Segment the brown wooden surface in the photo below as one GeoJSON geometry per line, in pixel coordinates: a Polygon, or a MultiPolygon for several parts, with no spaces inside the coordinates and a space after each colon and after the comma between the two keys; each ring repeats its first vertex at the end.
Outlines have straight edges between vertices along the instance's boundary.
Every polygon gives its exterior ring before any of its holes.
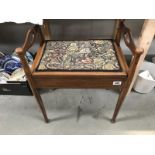
{"type": "MultiPolygon", "coordinates": [[[[22,48],[18,48],[16,49],[16,53],[17,53],[20,59],[26,76],[31,89],[33,94],[35,97],[41,111],[43,115],[45,122],[48,122],[49,121],[47,116],[45,108],[41,97],[39,93],[36,88],[36,86],[33,79],[31,70],[28,64],[26,59],[25,58],[25,54],[27,50],[28,52],[28,50],[33,44],[37,36],[37,34],[38,26],[36,26],[34,27],[28,31],[28,32],[26,36],[25,42],[22,48]]],[[[43,38],[39,38],[41,39],[40,44],[43,38]]]]}
{"type": "MultiPolygon", "coordinates": [[[[49,121],[47,116],[45,108],[41,97],[39,93],[36,88],[36,86],[33,79],[31,72],[31,71],[27,62],[25,58],[25,55],[22,53],[26,53],[25,52],[23,48],[18,48],[17,47],[16,52],[20,58],[21,62],[23,66],[24,71],[26,76],[31,89],[33,94],[35,97],[41,111],[43,115],[45,122],[48,122],[49,121]]],[[[27,50],[26,47],[25,50],[27,50]]]]}
{"type": "MultiPolygon", "coordinates": [[[[132,38],[131,31],[130,33],[129,27],[128,29],[125,25],[124,27],[124,21],[120,21],[120,27],[122,27],[122,29],[118,29],[118,32],[116,36],[116,41],[118,45],[120,42],[121,33],[123,34],[124,40],[125,43],[128,48],[129,48],[133,55],[132,62],[131,60],[130,66],[128,70],[128,76],[127,80],[123,83],[118,100],[115,108],[113,116],[111,121],[114,123],[122,105],[129,90],[135,74],[136,69],[140,60],[140,58],[144,51],[142,48],[136,48],[136,47],[132,38]]],[[[127,67],[126,64],[125,66],[127,67]]],[[[118,46],[119,48],[119,45],[118,46]]]]}
{"type": "MultiPolygon", "coordinates": [[[[117,55],[119,61],[122,69],[122,71],[118,72],[65,72],[67,71],[62,72],[58,71],[59,72],[53,71],[41,72],[36,70],[41,58],[45,44],[41,44],[41,47],[38,49],[36,58],[33,65],[31,71],[25,59],[24,55],[26,50],[31,47],[33,43],[33,39],[36,39],[36,33],[35,29],[31,29],[27,35],[25,44],[24,44],[23,48],[16,49],[21,61],[30,86],[43,114],[45,121],[48,122],[48,120],[44,106],[41,97],[38,92],[36,88],[112,88],[110,89],[117,88],[121,88],[120,94],[115,110],[112,120],[114,123],[117,116],[121,106],[126,96],[128,89],[129,88],[134,75],[135,70],[137,66],[142,51],[137,50],[133,42],[132,37],[129,30],[124,24],[124,20],[121,20],[119,26],[117,30],[116,37],[114,45],[117,55]],[[120,42],[120,38],[122,34],[126,35],[128,36],[124,36],[124,41],[125,39],[126,44],[132,52],[134,56],[134,57],[131,64],[129,68],[126,62],[119,44],[120,42]],[[114,80],[115,81],[121,81],[122,85],[117,86],[113,85],[114,80]],[[28,39],[33,38],[30,40],[28,39]]],[[[49,33],[47,28],[45,34],[49,33]]],[[[36,32],[40,33],[40,30],[36,32]]],[[[44,24],[46,25],[45,21],[44,24]]],[[[42,39],[43,41],[43,36],[42,39]]]]}
{"type": "Polygon", "coordinates": [[[123,83],[126,79],[128,77],[124,76],[125,77],[120,76],[116,77],[118,76],[113,77],[107,76],[108,77],[102,76],[91,77],[89,76],[55,76],[33,76],[34,82],[37,88],[110,88],[121,87],[119,86],[114,86],[113,83],[115,81],[121,81],[123,83]]]}
{"type": "Polygon", "coordinates": [[[52,36],[51,38],[51,32],[49,26],[49,20],[47,19],[43,19],[43,27],[42,28],[45,39],[46,40],[51,40],[52,36]]]}
{"type": "Polygon", "coordinates": [[[112,122],[115,122],[117,116],[122,105],[127,94],[129,89],[134,76],[135,71],[137,66],[140,59],[141,54],[142,56],[143,51],[138,51],[140,50],[134,52],[137,53],[132,60],[128,74],[128,78],[127,79],[123,85],[121,90],[120,93],[115,109],[112,119],[112,122]]]}
{"type": "Polygon", "coordinates": [[[44,42],[43,45],[38,48],[36,56],[32,65],[32,69],[31,69],[33,73],[35,70],[36,70],[42,56],[43,52],[44,49],[46,44],[44,42]]]}
{"type": "Polygon", "coordinates": [[[117,51],[116,54],[118,58],[120,64],[123,71],[124,72],[126,72],[127,73],[129,68],[128,67],[125,57],[123,54],[123,53],[120,46],[118,46],[114,41],[113,45],[114,43],[115,51],[117,51]]]}
{"type": "Polygon", "coordinates": [[[33,72],[32,74],[34,77],[39,76],[41,77],[44,76],[60,77],[66,76],[71,77],[83,77],[87,76],[91,77],[95,77],[102,76],[107,77],[111,76],[109,77],[114,76],[112,77],[119,76],[126,77],[127,75],[127,73],[125,72],[71,72],[63,71],[65,72],[58,71],[50,72],[50,71],[48,72],[44,71],[46,72],[35,71],[37,72],[33,72]]]}

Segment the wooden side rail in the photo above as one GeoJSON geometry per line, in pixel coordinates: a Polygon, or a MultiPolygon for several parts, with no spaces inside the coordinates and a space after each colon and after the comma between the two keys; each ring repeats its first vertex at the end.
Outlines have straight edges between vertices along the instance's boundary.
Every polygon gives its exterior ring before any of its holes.
{"type": "MultiPolygon", "coordinates": [[[[30,77],[31,73],[31,70],[26,59],[25,58],[25,54],[27,50],[28,52],[29,48],[31,48],[35,41],[36,40],[39,28],[39,25],[35,25],[33,28],[29,29],[27,33],[26,34],[25,42],[24,43],[22,47],[16,48],[15,52],[16,52],[20,59],[23,66],[23,68],[27,77],[30,77]]],[[[40,37],[41,38],[40,40],[40,44],[43,43],[43,39],[44,38],[40,37]]]]}
{"type": "Polygon", "coordinates": [[[124,20],[120,20],[118,31],[118,32],[115,39],[117,44],[118,44],[119,47],[120,45],[121,36],[123,35],[124,40],[126,45],[131,51],[133,55],[133,57],[130,63],[129,69],[127,73],[128,73],[128,77],[126,81],[123,85],[121,89],[121,91],[117,102],[113,116],[111,121],[114,123],[121,107],[124,101],[130,87],[132,81],[135,75],[135,72],[141,56],[142,55],[144,50],[142,49],[140,49],[136,48],[136,47],[132,38],[131,32],[130,32],[129,28],[127,28],[124,24],[124,20]]]}
{"type": "Polygon", "coordinates": [[[23,66],[24,71],[25,69],[25,74],[31,74],[31,70],[25,58],[25,54],[27,50],[28,51],[34,44],[37,39],[39,39],[40,46],[42,46],[44,42],[44,38],[40,27],[39,25],[36,25],[32,28],[27,31],[25,41],[22,47],[16,48],[16,50],[15,50],[20,59],[23,66]]]}
{"type": "Polygon", "coordinates": [[[43,19],[43,24],[42,28],[45,38],[45,40],[51,40],[52,36],[51,38],[51,32],[49,26],[49,19],[43,19]]]}
{"type": "Polygon", "coordinates": [[[22,47],[20,47],[16,49],[16,53],[17,53],[20,59],[26,76],[31,89],[33,94],[35,97],[39,106],[40,110],[41,110],[44,117],[45,122],[49,122],[42,99],[36,88],[36,84],[34,82],[32,77],[32,73],[27,61],[25,58],[25,54],[28,49],[33,45],[38,36],[39,33],[40,40],[40,44],[41,46],[44,42],[44,39],[40,29],[39,25],[37,25],[32,28],[33,29],[28,30],[25,41],[22,47]]]}

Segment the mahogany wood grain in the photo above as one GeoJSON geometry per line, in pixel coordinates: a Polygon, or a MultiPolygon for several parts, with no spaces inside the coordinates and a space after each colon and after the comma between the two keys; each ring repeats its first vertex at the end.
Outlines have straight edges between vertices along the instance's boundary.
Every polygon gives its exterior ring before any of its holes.
{"type": "Polygon", "coordinates": [[[35,70],[36,70],[42,56],[43,52],[44,49],[46,44],[44,42],[43,45],[38,48],[36,56],[32,65],[32,69],[31,69],[33,73],[35,70]]]}
{"type": "Polygon", "coordinates": [[[39,77],[46,76],[54,76],[52,77],[56,76],[54,77],[58,76],[56,77],[60,76],[58,77],[67,76],[77,77],[82,76],[82,77],[86,76],[93,77],[103,76],[107,77],[111,76],[115,77],[116,76],[127,76],[127,73],[125,72],[71,72],[63,71],[65,72],[61,71],[63,72],[59,71],[55,71],[51,72],[53,71],[49,72],[51,71],[45,72],[47,71],[43,72],[37,71],[33,73],[33,76],[41,76],[39,77]]]}
{"type": "Polygon", "coordinates": [[[121,50],[120,46],[117,45],[116,42],[113,42],[113,43],[115,50],[116,52],[117,50],[116,54],[120,63],[122,70],[127,73],[129,68],[128,67],[125,57],[123,54],[122,50],[121,50]]]}
{"type": "Polygon", "coordinates": [[[44,36],[49,38],[50,39],[48,27],[48,24],[46,20],[44,20],[45,30],[44,35],[40,34],[41,32],[39,28],[35,26],[35,27],[28,31],[26,39],[23,48],[17,48],[16,52],[19,56],[23,65],[24,70],[28,81],[32,91],[38,103],[46,123],[48,120],[44,106],[41,97],[38,92],[36,88],[108,88],[112,89],[116,88],[120,88],[120,95],[113,115],[112,122],[115,122],[117,116],[121,106],[126,96],[128,90],[130,86],[132,80],[134,76],[134,73],[143,50],[138,50],[135,46],[132,37],[128,28],[124,25],[124,20],[120,20],[118,26],[119,26],[117,30],[116,37],[114,40],[114,45],[117,56],[121,66],[122,71],[112,72],[83,72],[51,71],[47,71],[45,72],[36,70],[42,56],[43,52],[46,42],[44,36]],[[40,48],[39,48],[31,70],[26,62],[24,54],[33,44],[35,39],[36,39],[38,34],[40,37],[40,48]],[[128,48],[131,50],[134,57],[130,66],[128,66],[122,52],[120,45],[120,40],[123,33],[124,37],[124,40],[128,48]],[[120,81],[123,83],[120,85],[114,85],[113,82],[115,81],[120,81]]]}
{"type": "Polygon", "coordinates": [[[74,76],[73,77],[63,76],[56,77],[50,76],[33,76],[34,82],[37,88],[105,88],[120,87],[121,85],[116,86],[112,83],[118,81],[120,81],[122,83],[128,78],[126,77],[119,77],[121,76],[109,77],[102,76],[96,77],[92,77],[88,76],[84,77],[78,76],[80,77],[74,76]]]}
{"type": "Polygon", "coordinates": [[[112,122],[115,122],[117,116],[122,105],[125,98],[127,94],[132,81],[134,76],[135,71],[139,61],[140,57],[143,52],[144,51],[139,52],[141,51],[138,51],[138,55],[137,53],[132,60],[132,62],[129,70],[128,77],[126,81],[123,85],[121,90],[120,93],[115,109],[112,119],[112,122]]]}
{"type": "Polygon", "coordinates": [[[52,36],[51,38],[51,32],[49,26],[49,20],[47,19],[43,19],[43,33],[46,41],[47,40],[51,40],[52,36]]]}
{"type": "Polygon", "coordinates": [[[33,94],[35,97],[37,102],[44,117],[44,119],[46,123],[49,122],[46,112],[42,99],[39,93],[36,88],[36,86],[33,79],[31,72],[31,71],[27,62],[25,58],[25,55],[23,55],[23,50],[25,50],[21,48],[18,48],[17,47],[16,52],[20,58],[21,62],[23,66],[24,71],[26,76],[31,89],[33,94]]]}

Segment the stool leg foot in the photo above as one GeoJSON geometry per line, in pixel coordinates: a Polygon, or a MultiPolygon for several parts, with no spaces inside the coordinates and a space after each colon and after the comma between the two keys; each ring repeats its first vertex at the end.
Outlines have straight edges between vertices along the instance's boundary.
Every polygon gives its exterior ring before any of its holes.
{"type": "Polygon", "coordinates": [[[116,122],[116,118],[124,101],[125,98],[128,92],[128,88],[127,88],[124,86],[121,90],[117,103],[115,108],[113,116],[111,120],[112,123],[115,123],[116,122]]]}
{"type": "Polygon", "coordinates": [[[37,90],[38,89],[34,89],[33,87],[33,94],[35,97],[41,111],[43,115],[45,122],[48,123],[49,121],[48,117],[47,116],[45,108],[41,97],[37,90]]]}
{"type": "Polygon", "coordinates": [[[115,123],[116,121],[113,119],[111,119],[111,123],[115,123]]]}

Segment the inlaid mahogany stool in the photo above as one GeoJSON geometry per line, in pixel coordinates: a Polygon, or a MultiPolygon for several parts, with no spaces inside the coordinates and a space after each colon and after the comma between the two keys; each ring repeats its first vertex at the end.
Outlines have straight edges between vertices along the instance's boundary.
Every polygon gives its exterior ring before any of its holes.
{"type": "MultiPolygon", "coordinates": [[[[120,93],[112,119],[114,123],[117,116],[121,106],[126,96],[131,82],[134,75],[135,69],[138,62],[143,51],[136,48],[131,35],[129,28],[125,27],[124,20],[118,20],[118,25],[116,29],[116,33],[115,38],[111,39],[100,39],[80,40],[72,40],[65,41],[45,40],[44,35],[40,26],[36,25],[28,31],[26,37],[24,45],[21,47],[16,49],[16,52],[19,56],[23,66],[28,82],[40,108],[45,120],[45,123],[49,121],[46,113],[42,99],[38,91],[38,88],[106,88],[110,89],[119,88],[120,93]],[[34,43],[37,38],[39,38],[40,46],[37,51],[36,57],[32,66],[32,68],[30,68],[25,58],[25,53],[34,43]],[[133,57],[129,67],[127,64],[120,45],[120,41],[122,36],[123,36],[126,46],[132,51],[133,57]]],[[[47,26],[47,22],[43,22],[43,28],[47,26]]]]}

